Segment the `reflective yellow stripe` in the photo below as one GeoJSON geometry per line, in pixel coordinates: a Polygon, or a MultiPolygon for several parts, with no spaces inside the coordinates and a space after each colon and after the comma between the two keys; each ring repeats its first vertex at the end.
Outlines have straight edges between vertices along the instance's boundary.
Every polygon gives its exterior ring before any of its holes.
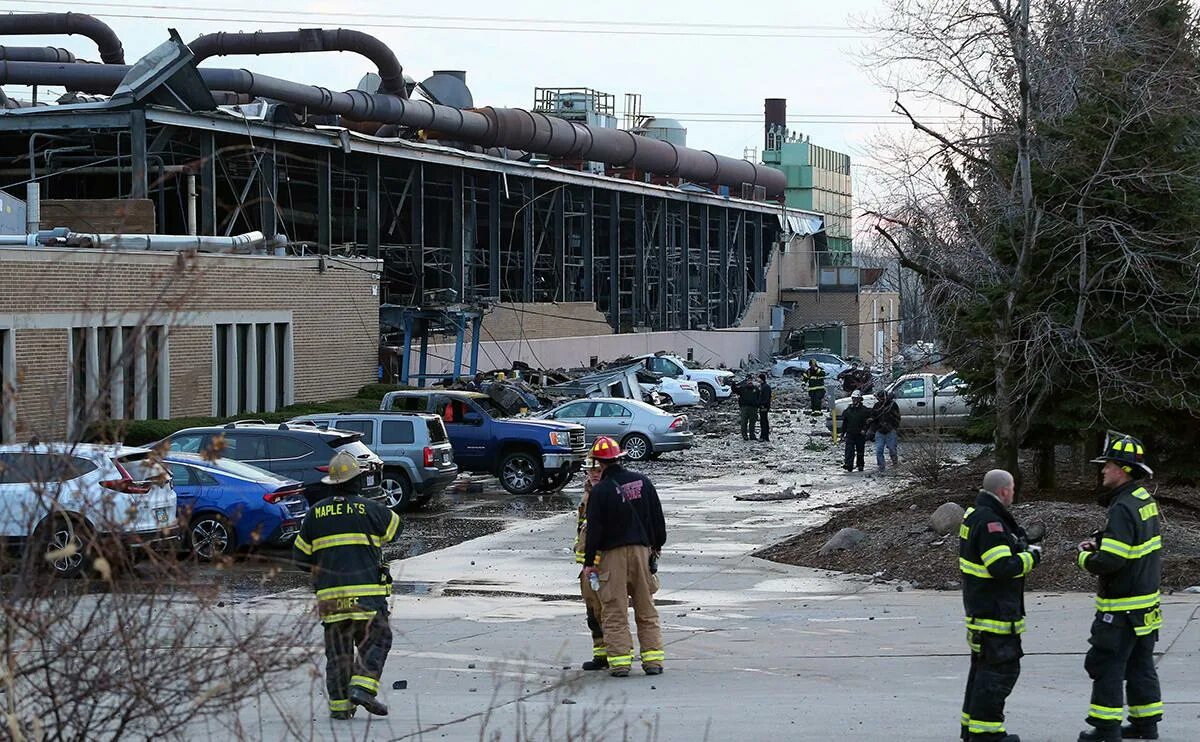
{"type": "Polygon", "coordinates": [[[633,655],[621,655],[619,656],[609,656],[609,667],[628,667],[632,665],[633,655]]]}
{"type": "Polygon", "coordinates": [[[314,539],[311,545],[311,549],[313,552],[341,546],[370,546],[372,545],[379,546],[378,539],[361,533],[346,533],[321,537],[314,539]]]}
{"type": "Polygon", "coordinates": [[[1143,625],[1134,627],[1135,635],[1140,636],[1146,636],[1161,628],[1163,623],[1162,609],[1160,607],[1146,612],[1143,618],[1143,625]]]}
{"type": "Polygon", "coordinates": [[[971,718],[968,724],[968,729],[971,734],[1005,733],[1003,722],[987,722],[971,718]]]}
{"type": "Polygon", "coordinates": [[[608,658],[608,653],[606,647],[601,645],[593,647],[593,656],[597,658],[608,658]]]}
{"type": "Polygon", "coordinates": [[[966,626],[968,630],[972,630],[1005,635],[1025,633],[1025,620],[1023,619],[1016,621],[1002,621],[980,618],[966,617],[966,626]]]}
{"type": "Polygon", "coordinates": [[[960,525],[960,529],[959,534],[961,539],[965,540],[969,538],[970,530],[968,526],[965,523],[960,525]]]}
{"type": "Polygon", "coordinates": [[[294,545],[298,550],[307,555],[311,555],[313,550],[312,546],[301,536],[297,536],[294,541],[294,545]]]}
{"type": "Polygon", "coordinates": [[[1096,597],[1096,609],[1101,612],[1115,612],[1155,608],[1159,603],[1161,594],[1157,591],[1151,594],[1111,599],[1096,597]]]}
{"type": "Polygon", "coordinates": [[[1078,555],[1077,560],[1078,567],[1082,569],[1086,569],[1086,563],[1088,558],[1092,552],[1085,551],[1081,551],[1078,555]]]}
{"type": "Polygon", "coordinates": [[[329,699],[329,711],[334,712],[351,711],[354,707],[353,703],[347,699],[329,699]]]}
{"type": "Polygon", "coordinates": [[[316,597],[320,600],[324,600],[340,598],[377,596],[386,596],[390,594],[389,585],[374,584],[340,586],[321,589],[316,592],[316,597]]]}
{"type": "Polygon", "coordinates": [[[1136,498],[1142,500],[1149,499],[1150,495],[1148,491],[1144,487],[1140,487],[1131,494],[1136,498]]]}
{"type": "Polygon", "coordinates": [[[1022,552],[1018,555],[1023,564],[1023,568],[1021,574],[1022,577],[1028,575],[1034,567],[1034,559],[1032,554],[1028,552],[1022,552]]]}
{"type": "Polygon", "coordinates": [[[1145,542],[1137,545],[1132,545],[1106,538],[1102,540],[1100,550],[1127,559],[1139,559],[1161,549],[1161,536],[1156,535],[1145,542]]]}
{"type": "Polygon", "coordinates": [[[575,551],[575,562],[579,564],[583,564],[585,560],[585,552],[579,551],[575,551]]]}
{"type": "Polygon", "coordinates": [[[1093,704],[1089,706],[1089,717],[1107,721],[1121,721],[1123,718],[1123,708],[1104,707],[1093,704]]]}
{"type": "Polygon", "coordinates": [[[327,624],[341,622],[349,620],[355,620],[368,621],[374,619],[378,613],[374,611],[368,611],[366,612],[358,612],[331,614],[322,618],[322,623],[327,624]]]}
{"type": "Polygon", "coordinates": [[[1162,701],[1139,706],[1129,706],[1129,718],[1142,718],[1160,715],[1163,713],[1163,705],[1162,701]]]}
{"type": "Polygon", "coordinates": [[[1000,559],[1012,556],[1011,548],[1007,545],[1000,545],[988,550],[982,554],[981,558],[985,567],[989,566],[1000,559]]]}
{"type": "Polygon", "coordinates": [[[971,651],[977,653],[981,651],[981,644],[975,640],[975,634],[978,633],[969,629],[967,631],[967,643],[971,651]]]}
{"type": "Polygon", "coordinates": [[[1139,509],[1139,514],[1143,522],[1151,518],[1159,515],[1158,507],[1156,503],[1151,503],[1139,509]]]}
{"type": "Polygon", "coordinates": [[[665,658],[665,652],[662,650],[641,651],[641,659],[643,663],[652,662],[662,662],[665,658]]]}
{"type": "Polygon", "coordinates": [[[962,725],[965,726],[969,723],[970,719],[971,718],[967,712],[961,712],[961,717],[962,725]]]}
{"type": "Polygon", "coordinates": [[[992,577],[985,567],[980,564],[972,562],[964,558],[960,557],[960,570],[965,574],[988,580],[992,577]]]}
{"type": "Polygon", "coordinates": [[[360,687],[369,691],[374,694],[378,692],[379,688],[379,680],[367,676],[355,675],[351,679],[351,685],[360,687]]]}
{"type": "Polygon", "coordinates": [[[395,513],[391,513],[391,519],[383,537],[383,542],[386,543],[391,542],[394,538],[401,524],[401,519],[399,515],[395,513]]]}

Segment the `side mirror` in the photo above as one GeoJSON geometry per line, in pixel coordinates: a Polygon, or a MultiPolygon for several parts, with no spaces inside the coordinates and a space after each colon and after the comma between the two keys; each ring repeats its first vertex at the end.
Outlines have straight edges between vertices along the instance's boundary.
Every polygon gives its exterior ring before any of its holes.
{"type": "Polygon", "coordinates": [[[469,412],[464,414],[462,422],[464,424],[478,426],[483,425],[483,418],[479,413],[469,412]]]}

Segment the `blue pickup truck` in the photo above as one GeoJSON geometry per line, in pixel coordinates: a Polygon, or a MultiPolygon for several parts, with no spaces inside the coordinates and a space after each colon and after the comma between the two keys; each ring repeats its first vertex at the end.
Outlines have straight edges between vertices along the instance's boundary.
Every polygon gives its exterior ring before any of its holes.
{"type": "Polygon", "coordinates": [[[461,470],[495,475],[508,493],[523,495],[538,491],[549,492],[560,490],[581,467],[587,453],[584,429],[581,425],[551,421],[511,418],[485,394],[471,392],[442,390],[411,390],[386,393],[381,404],[381,410],[432,413],[441,417],[449,435],[455,459],[461,470]]]}

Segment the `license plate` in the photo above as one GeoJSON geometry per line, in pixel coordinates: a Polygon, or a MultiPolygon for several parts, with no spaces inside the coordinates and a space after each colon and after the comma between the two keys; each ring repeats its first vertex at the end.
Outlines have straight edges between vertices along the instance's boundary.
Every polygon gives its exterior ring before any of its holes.
{"type": "Polygon", "coordinates": [[[448,464],[451,460],[451,456],[448,452],[444,452],[442,455],[442,462],[448,464]]]}
{"type": "Polygon", "coordinates": [[[154,510],[156,523],[160,525],[166,525],[169,520],[169,508],[157,508],[154,510]]]}

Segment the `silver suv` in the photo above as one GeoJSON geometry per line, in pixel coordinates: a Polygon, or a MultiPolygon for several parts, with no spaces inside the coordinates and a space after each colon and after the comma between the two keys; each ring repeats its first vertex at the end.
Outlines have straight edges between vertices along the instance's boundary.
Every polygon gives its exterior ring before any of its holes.
{"type": "Polygon", "coordinates": [[[362,412],[304,416],[291,420],[290,424],[310,424],[322,429],[352,431],[361,434],[361,441],[384,462],[382,485],[387,504],[395,510],[424,506],[436,495],[442,492],[457,476],[459,469],[454,460],[452,447],[442,420],[437,415],[400,412],[362,412]]]}

